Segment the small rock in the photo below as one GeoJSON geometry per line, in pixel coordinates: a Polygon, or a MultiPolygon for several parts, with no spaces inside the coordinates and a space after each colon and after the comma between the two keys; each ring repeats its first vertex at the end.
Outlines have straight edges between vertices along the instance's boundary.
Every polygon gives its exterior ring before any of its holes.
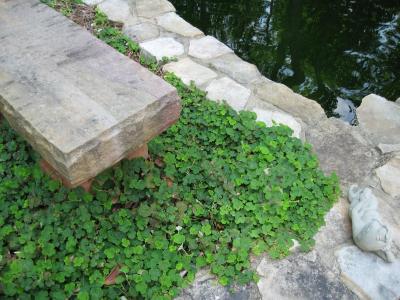
{"type": "Polygon", "coordinates": [[[400,104],[400,96],[395,102],[395,103],[400,104]]]}
{"type": "Polygon", "coordinates": [[[189,51],[189,55],[196,58],[203,59],[210,59],[215,58],[224,54],[233,53],[233,50],[232,50],[224,44],[219,41],[215,38],[211,36],[207,36],[199,39],[194,39],[190,41],[189,51]]]}
{"type": "Polygon", "coordinates": [[[392,263],[385,263],[382,259],[371,253],[363,252],[355,246],[348,246],[339,250],[336,255],[340,266],[342,279],[350,289],[363,299],[386,300],[398,300],[400,297],[400,261],[398,260],[392,263]]]}
{"type": "Polygon", "coordinates": [[[98,5],[98,9],[105,13],[109,19],[116,22],[129,23],[135,23],[131,20],[135,17],[132,14],[131,8],[128,2],[123,0],[107,0],[103,2],[102,2],[98,5]]]}
{"type": "Polygon", "coordinates": [[[207,95],[210,100],[219,101],[224,100],[234,109],[238,111],[243,110],[251,94],[250,90],[241,85],[229,78],[225,77],[223,78],[214,80],[210,83],[206,89],[207,95]]]}
{"type": "Polygon", "coordinates": [[[103,1],[105,0],[83,0],[83,4],[84,3],[91,6],[96,5],[97,5],[103,1]]]}
{"type": "Polygon", "coordinates": [[[160,38],[153,40],[140,43],[141,50],[143,54],[148,57],[154,58],[158,61],[161,61],[164,57],[171,58],[180,56],[184,54],[184,46],[180,43],[175,40],[175,39],[167,37],[168,38],[160,38]]]}
{"type": "Polygon", "coordinates": [[[293,92],[291,89],[282,84],[267,80],[262,80],[264,81],[256,86],[256,95],[262,100],[270,103],[285,111],[290,114],[303,120],[304,122],[313,126],[322,119],[326,117],[326,116],[321,106],[316,102],[293,92]]]}
{"type": "Polygon", "coordinates": [[[392,197],[396,197],[400,196],[400,156],[398,156],[393,158],[387,163],[383,166],[375,170],[380,182],[383,190],[392,197]]]}
{"type": "Polygon", "coordinates": [[[154,39],[158,37],[160,33],[159,28],[158,26],[152,23],[148,22],[145,22],[137,24],[124,25],[123,29],[123,33],[132,39],[138,42],[142,42],[148,40],[154,39]]]}
{"type": "Polygon", "coordinates": [[[387,153],[396,152],[400,152],[400,144],[384,144],[380,143],[379,145],[378,143],[378,147],[383,154],[387,153]]]}
{"type": "Polygon", "coordinates": [[[203,32],[198,29],[187,22],[182,18],[179,16],[174,12],[170,12],[165,14],[158,17],[157,16],[157,21],[158,25],[164,28],[165,30],[176,33],[183,36],[188,37],[194,37],[203,35],[203,32]]]}
{"type": "Polygon", "coordinates": [[[136,10],[139,17],[150,18],[148,19],[153,18],[169,12],[175,12],[175,8],[174,7],[169,1],[165,0],[136,0],[136,10]]]}
{"type": "Polygon", "coordinates": [[[257,108],[252,110],[257,114],[257,120],[260,121],[264,122],[267,126],[273,126],[275,121],[276,124],[283,124],[289,127],[293,130],[293,136],[299,138],[301,137],[302,129],[301,124],[292,116],[286,113],[281,112],[277,111],[258,109],[257,108]]]}
{"type": "Polygon", "coordinates": [[[228,76],[240,83],[247,84],[259,79],[261,75],[256,66],[252,64],[246,62],[233,54],[228,54],[230,55],[225,55],[217,58],[210,61],[210,65],[218,71],[224,73],[228,76]]]}
{"type": "Polygon", "coordinates": [[[394,103],[374,94],[372,94],[363,98],[361,106],[357,110],[359,125],[371,138],[371,139],[376,145],[380,143],[387,144],[400,144],[400,107],[394,103]]]}
{"type": "Polygon", "coordinates": [[[185,58],[176,62],[171,62],[164,66],[165,71],[174,73],[181,78],[183,82],[187,85],[189,85],[191,81],[194,81],[195,85],[200,86],[219,76],[215,72],[201,65],[194,62],[190,58],[185,58]]]}

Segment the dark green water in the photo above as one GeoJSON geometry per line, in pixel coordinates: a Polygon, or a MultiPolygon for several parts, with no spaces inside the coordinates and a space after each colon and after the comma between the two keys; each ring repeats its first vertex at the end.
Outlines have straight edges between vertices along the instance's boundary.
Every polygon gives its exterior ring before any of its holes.
{"type": "Polygon", "coordinates": [[[305,96],[318,101],[330,116],[335,115],[349,122],[354,120],[354,106],[358,106],[362,98],[369,93],[376,93],[394,101],[400,96],[400,0],[393,1],[369,0],[201,0],[170,0],[175,6],[179,15],[209,35],[213,35],[231,47],[242,58],[257,65],[261,72],[270,79],[284,83],[305,96]]]}

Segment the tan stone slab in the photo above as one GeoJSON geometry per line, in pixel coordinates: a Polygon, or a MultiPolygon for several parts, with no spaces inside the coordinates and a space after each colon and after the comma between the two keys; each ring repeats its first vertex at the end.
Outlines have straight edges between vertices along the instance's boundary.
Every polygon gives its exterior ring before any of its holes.
{"type": "Polygon", "coordinates": [[[74,185],[94,176],[123,158],[130,152],[164,130],[178,118],[180,109],[179,99],[176,90],[164,81],[133,61],[124,56],[94,37],[88,32],[52,9],[36,0],[14,0],[12,1],[0,1],[0,110],[8,120],[56,170],[74,185]]]}

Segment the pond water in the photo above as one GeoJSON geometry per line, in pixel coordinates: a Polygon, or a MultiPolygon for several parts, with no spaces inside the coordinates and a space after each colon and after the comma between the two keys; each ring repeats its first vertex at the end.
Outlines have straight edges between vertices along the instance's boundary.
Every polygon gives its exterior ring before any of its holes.
{"type": "Polygon", "coordinates": [[[209,35],[213,35],[231,47],[242,58],[257,65],[260,71],[268,78],[286,84],[297,92],[320,103],[329,116],[336,116],[351,123],[355,121],[355,107],[359,105],[363,97],[370,93],[375,93],[394,101],[400,96],[400,0],[334,0],[330,1],[312,0],[170,0],[175,6],[179,15],[209,35]]]}

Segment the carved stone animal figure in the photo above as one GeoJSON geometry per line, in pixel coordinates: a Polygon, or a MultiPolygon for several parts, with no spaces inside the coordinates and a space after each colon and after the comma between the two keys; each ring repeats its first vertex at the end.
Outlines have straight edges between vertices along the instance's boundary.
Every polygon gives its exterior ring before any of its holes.
{"type": "Polygon", "coordinates": [[[378,212],[378,201],[370,188],[360,188],[356,185],[350,186],[349,195],[350,207],[349,211],[352,222],[353,239],[356,245],[363,250],[373,252],[388,262],[393,262],[395,258],[391,249],[392,236],[389,229],[382,221],[381,217],[378,212]]]}

